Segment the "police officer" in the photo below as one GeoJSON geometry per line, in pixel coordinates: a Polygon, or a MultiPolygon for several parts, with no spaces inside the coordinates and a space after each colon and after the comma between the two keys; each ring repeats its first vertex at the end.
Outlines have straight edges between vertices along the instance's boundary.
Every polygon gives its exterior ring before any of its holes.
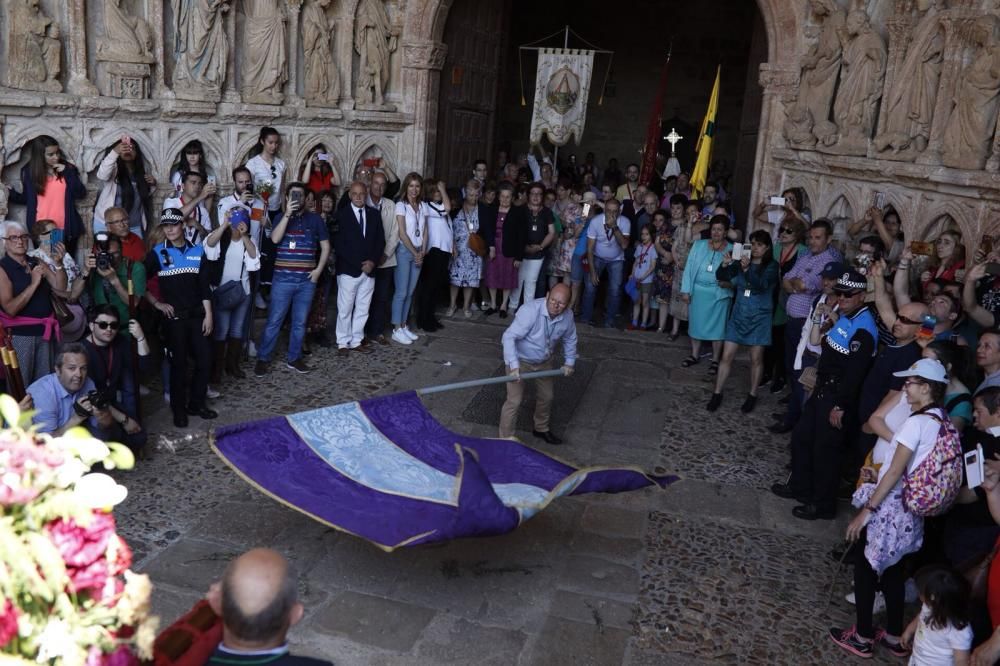
{"type": "Polygon", "coordinates": [[[808,325],[812,327],[810,334],[813,340],[821,338],[821,351],[817,366],[816,384],[792,435],[792,474],[787,484],[775,483],[771,491],[780,497],[796,499],[803,503],[792,510],[794,517],[807,520],[834,518],[841,463],[851,437],[857,430],[857,399],[877,348],[878,333],[874,316],[865,302],[866,278],[854,269],[847,269],[838,280],[835,287],[839,317],[829,330],[823,330],[825,317],[815,312],[808,325]]]}
{"type": "Polygon", "coordinates": [[[201,259],[215,260],[219,258],[219,246],[209,247],[186,240],[183,227],[184,215],[180,209],[169,208],[162,211],[160,221],[166,240],[152,247],[145,260],[147,275],[158,275],[160,296],[159,300],[147,291],[146,298],[166,319],[166,343],[170,369],[170,402],[175,426],[182,428],[188,426],[188,415],[197,415],[204,419],[215,419],[218,413],[207,407],[206,398],[211,361],[209,339],[213,326],[208,265],[201,259]],[[188,356],[194,357],[194,369],[188,396],[188,356]]]}

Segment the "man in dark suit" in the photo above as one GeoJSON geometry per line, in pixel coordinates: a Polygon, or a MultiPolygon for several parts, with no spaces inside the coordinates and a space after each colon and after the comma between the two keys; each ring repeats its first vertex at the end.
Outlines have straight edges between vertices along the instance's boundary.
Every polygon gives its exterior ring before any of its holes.
{"type": "Polygon", "coordinates": [[[367,205],[367,186],[362,181],[354,181],[349,188],[350,204],[342,207],[336,214],[340,230],[335,239],[336,275],[338,288],[336,334],[339,355],[346,355],[350,350],[369,352],[373,349],[368,345],[363,345],[364,333],[375,284],[374,272],[385,246],[385,238],[380,210],[367,205]]]}
{"type": "Polygon", "coordinates": [[[304,613],[304,608],[297,598],[297,579],[287,560],[281,554],[269,549],[254,549],[240,556],[228,566],[222,580],[212,585],[207,596],[208,602],[214,612],[223,619],[223,640],[206,663],[233,666],[238,664],[277,666],[331,666],[329,661],[291,655],[286,640],[287,631],[300,621],[304,613]]]}

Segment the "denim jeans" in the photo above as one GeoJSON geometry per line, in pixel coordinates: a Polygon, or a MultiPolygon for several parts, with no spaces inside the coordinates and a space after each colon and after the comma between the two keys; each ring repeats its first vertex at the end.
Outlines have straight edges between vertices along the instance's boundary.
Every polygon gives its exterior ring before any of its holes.
{"type": "Polygon", "coordinates": [[[412,304],[414,291],[416,287],[420,271],[420,267],[415,264],[413,254],[401,243],[397,246],[396,255],[397,263],[394,274],[395,292],[392,300],[391,313],[391,322],[394,327],[404,326],[407,322],[412,304]]]}
{"type": "MultiPolygon", "coordinates": [[[[610,261],[595,256],[593,269],[599,277],[606,271],[608,283],[607,299],[605,317],[605,325],[612,325],[615,316],[618,312],[621,293],[624,261],[620,259],[615,261],[610,261]]],[[[597,288],[592,281],[590,275],[584,275],[584,284],[585,288],[581,314],[582,320],[588,322],[592,320],[595,299],[597,288]]]]}
{"type": "Polygon", "coordinates": [[[251,302],[250,294],[246,294],[238,306],[228,310],[214,309],[213,338],[216,342],[224,341],[228,338],[235,339],[242,339],[247,312],[251,302]]]}
{"type": "Polygon", "coordinates": [[[274,350],[283,321],[290,308],[291,310],[291,321],[287,359],[290,364],[301,357],[305,326],[316,285],[307,278],[300,280],[274,279],[271,286],[271,300],[269,304],[267,321],[258,348],[258,360],[268,362],[274,350]]]}

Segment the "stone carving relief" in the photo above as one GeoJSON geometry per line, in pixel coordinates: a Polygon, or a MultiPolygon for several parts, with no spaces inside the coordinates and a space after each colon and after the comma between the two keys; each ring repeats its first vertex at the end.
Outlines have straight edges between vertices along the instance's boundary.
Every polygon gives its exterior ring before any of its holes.
{"type": "Polygon", "coordinates": [[[153,34],[148,24],[140,18],[128,15],[122,5],[122,0],[104,0],[104,38],[98,42],[97,49],[98,59],[123,62],[153,62],[153,34]]]}
{"type": "Polygon", "coordinates": [[[358,6],[354,29],[354,48],[361,58],[357,77],[355,97],[357,108],[389,109],[391,105],[384,104],[384,94],[388,83],[390,71],[390,54],[397,49],[399,30],[390,24],[389,18],[382,0],[361,0],[358,6]]]}
{"type": "Polygon", "coordinates": [[[867,12],[856,8],[848,14],[844,27],[839,32],[843,49],[840,81],[833,107],[834,122],[819,123],[815,130],[822,144],[821,148],[827,152],[846,155],[865,155],[873,133],[878,102],[881,97],[887,57],[886,47],[881,37],[872,27],[867,12]]]}
{"type": "Polygon", "coordinates": [[[280,104],[284,101],[283,86],[288,81],[286,35],[287,5],[271,0],[244,0],[243,5],[245,16],[243,36],[242,77],[241,93],[244,102],[260,104],[280,104]]]}
{"type": "Polygon", "coordinates": [[[175,38],[174,51],[175,65],[173,81],[173,88],[176,98],[203,101],[219,101],[225,77],[229,47],[223,17],[230,8],[228,0],[171,0],[173,10],[175,38]]]}
{"type": "Polygon", "coordinates": [[[1000,103],[1000,44],[998,36],[999,20],[993,16],[986,16],[970,23],[967,28],[968,39],[974,51],[971,60],[958,79],[958,86],[944,136],[943,161],[945,165],[958,168],[979,170],[983,168],[991,151],[1000,103]]]}
{"type": "Polygon", "coordinates": [[[818,39],[803,58],[797,100],[789,112],[784,127],[785,137],[793,147],[810,148],[816,144],[817,138],[813,131],[816,126],[829,120],[831,104],[841,65],[842,46],[839,34],[845,25],[845,13],[834,0],[810,0],[809,5],[821,27],[818,39]]]}
{"type": "Polygon", "coordinates": [[[897,20],[891,28],[894,54],[901,58],[899,65],[894,68],[893,79],[885,95],[881,113],[885,116],[882,130],[874,140],[875,150],[890,159],[911,160],[926,150],[930,138],[933,116],[943,62],[945,35],[941,20],[944,7],[942,0],[917,0],[918,9],[924,14],[911,32],[897,20]]]}
{"type": "Polygon", "coordinates": [[[305,98],[308,105],[315,106],[336,106],[340,97],[340,85],[338,69],[333,57],[333,40],[336,24],[330,20],[326,12],[332,0],[310,0],[304,7],[302,15],[302,37],[305,80],[304,84],[305,98]]]}
{"type": "Polygon", "coordinates": [[[36,91],[61,92],[62,86],[58,79],[61,69],[61,37],[58,25],[41,11],[38,0],[8,0],[7,7],[8,24],[10,28],[7,56],[7,83],[10,87],[36,91]]]}

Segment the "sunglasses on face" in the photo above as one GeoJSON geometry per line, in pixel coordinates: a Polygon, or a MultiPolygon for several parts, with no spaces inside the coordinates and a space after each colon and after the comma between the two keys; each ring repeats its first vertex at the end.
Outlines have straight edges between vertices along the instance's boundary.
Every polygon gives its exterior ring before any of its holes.
{"type": "Polygon", "coordinates": [[[99,320],[94,322],[97,327],[102,330],[107,330],[109,327],[113,330],[117,330],[120,328],[120,324],[116,321],[99,320]]]}
{"type": "Polygon", "coordinates": [[[923,322],[912,320],[902,315],[897,315],[897,321],[904,324],[909,325],[921,325],[923,322]]]}
{"type": "Polygon", "coordinates": [[[779,230],[779,234],[791,234],[795,232],[791,229],[786,227],[780,227],[779,230]]]}

